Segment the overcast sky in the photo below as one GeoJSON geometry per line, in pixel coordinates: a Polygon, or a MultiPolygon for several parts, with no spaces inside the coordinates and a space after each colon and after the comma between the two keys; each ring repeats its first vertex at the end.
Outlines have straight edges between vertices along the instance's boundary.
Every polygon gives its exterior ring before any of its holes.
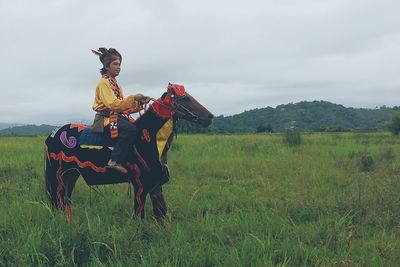
{"type": "Polygon", "coordinates": [[[184,84],[187,90],[215,115],[232,115],[251,109],[302,101],[325,100],[346,106],[372,108],[383,105],[391,106],[400,104],[400,0],[247,0],[243,1],[227,0],[182,0],[172,1],[164,0],[88,1],[66,0],[0,0],[0,43],[2,63],[0,69],[0,122],[64,124],[73,121],[91,121],[94,113],[91,109],[96,85],[100,76],[101,62],[90,52],[90,48],[107,47],[116,47],[123,56],[122,69],[118,81],[124,88],[125,95],[141,93],[157,98],[161,95],[169,82],[184,84]]]}

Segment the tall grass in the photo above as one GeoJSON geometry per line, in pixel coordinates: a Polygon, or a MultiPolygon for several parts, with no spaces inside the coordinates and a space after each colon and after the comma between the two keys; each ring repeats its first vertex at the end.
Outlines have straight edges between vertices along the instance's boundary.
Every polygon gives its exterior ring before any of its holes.
{"type": "Polygon", "coordinates": [[[290,129],[286,129],[283,134],[283,142],[290,146],[291,147],[299,146],[301,143],[301,135],[299,131],[297,129],[293,128],[288,128],[290,129]]]}
{"type": "Polygon", "coordinates": [[[146,204],[147,219],[135,221],[129,220],[133,200],[127,197],[127,185],[108,185],[92,190],[80,179],[73,194],[74,218],[69,223],[61,213],[51,211],[43,188],[42,165],[43,137],[31,138],[0,138],[0,266],[134,266],[138,265],[149,266],[394,266],[400,262],[400,185],[398,181],[400,144],[400,139],[387,133],[362,134],[344,133],[302,135],[302,146],[290,147],[283,143],[282,135],[276,134],[229,135],[181,135],[175,140],[168,159],[171,172],[171,182],[163,188],[169,210],[166,224],[163,228],[152,221],[150,200],[146,204]]]}

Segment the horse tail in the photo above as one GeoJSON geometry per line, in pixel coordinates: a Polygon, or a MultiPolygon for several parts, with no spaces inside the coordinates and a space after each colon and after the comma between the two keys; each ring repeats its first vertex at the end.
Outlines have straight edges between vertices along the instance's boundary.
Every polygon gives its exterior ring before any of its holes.
{"type": "Polygon", "coordinates": [[[53,166],[49,155],[48,150],[47,144],[45,144],[44,149],[44,168],[45,186],[48,197],[51,204],[53,208],[57,208],[58,203],[57,198],[57,183],[56,170],[55,166],[53,166]]]}

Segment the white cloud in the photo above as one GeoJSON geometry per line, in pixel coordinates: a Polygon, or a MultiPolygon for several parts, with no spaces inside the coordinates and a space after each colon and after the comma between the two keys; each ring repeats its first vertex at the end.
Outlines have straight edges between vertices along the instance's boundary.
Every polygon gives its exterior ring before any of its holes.
{"type": "Polygon", "coordinates": [[[158,98],[169,81],[185,84],[188,91],[215,114],[235,114],[249,109],[305,100],[326,100],[354,107],[373,107],[383,105],[400,105],[396,101],[400,96],[400,79],[398,73],[400,65],[400,19],[398,13],[400,2],[392,0],[343,0],[321,1],[314,0],[186,1],[86,1],[47,0],[37,1],[20,0],[12,1],[0,0],[0,33],[3,64],[1,70],[0,122],[39,123],[64,123],[70,120],[91,120],[93,113],[91,109],[95,86],[99,77],[100,62],[91,53],[89,49],[103,46],[117,48],[123,55],[123,69],[119,78],[126,95],[141,92],[158,98]]]}

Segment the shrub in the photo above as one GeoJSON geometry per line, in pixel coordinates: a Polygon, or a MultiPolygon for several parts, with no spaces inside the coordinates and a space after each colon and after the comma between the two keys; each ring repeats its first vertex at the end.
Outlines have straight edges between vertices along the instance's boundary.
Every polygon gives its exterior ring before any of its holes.
{"type": "Polygon", "coordinates": [[[269,132],[267,133],[272,133],[273,131],[273,129],[271,125],[270,124],[266,125],[262,124],[260,125],[256,128],[256,132],[258,133],[269,132]]]}
{"type": "Polygon", "coordinates": [[[286,129],[283,135],[283,142],[291,147],[297,146],[301,144],[301,135],[299,131],[293,127],[286,129]]]}
{"type": "Polygon", "coordinates": [[[363,154],[360,159],[360,171],[367,172],[372,171],[374,167],[374,160],[372,156],[368,154],[363,154]]]}

